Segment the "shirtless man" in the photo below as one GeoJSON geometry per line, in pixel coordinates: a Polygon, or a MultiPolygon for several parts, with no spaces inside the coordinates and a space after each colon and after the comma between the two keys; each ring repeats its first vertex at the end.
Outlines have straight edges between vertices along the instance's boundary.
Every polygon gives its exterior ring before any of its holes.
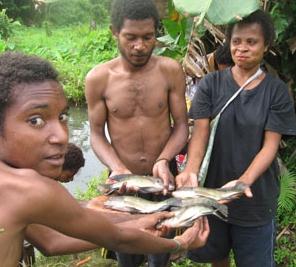
{"type": "MultiPolygon", "coordinates": [[[[140,230],[142,226],[135,225],[138,229],[125,226],[119,224],[115,225],[101,213],[90,209],[81,207],[75,199],[58,183],[52,179],[59,176],[63,165],[68,139],[67,116],[68,105],[62,88],[57,79],[57,73],[48,62],[32,56],[26,56],[16,53],[5,53],[0,56],[0,208],[0,265],[7,267],[16,267],[20,256],[26,229],[29,224],[40,224],[54,229],[64,234],[77,238],[90,241],[98,246],[104,246],[108,248],[125,252],[148,253],[161,253],[176,249],[185,249],[203,245],[208,234],[208,227],[200,221],[181,236],[177,237],[173,240],[157,237],[140,230]]],[[[153,228],[157,220],[164,216],[154,215],[147,228],[153,228]]]]}
{"type": "MultiPolygon", "coordinates": [[[[91,132],[91,142],[93,150],[99,159],[109,168],[112,175],[134,173],[132,174],[145,175],[152,174],[163,179],[165,187],[164,194],[166,194],[169,182],[173,182],[173,176],[169,169],[169,163],[185,145],[188,135],[188,130],[185,99],[185,80],[181,66],[173,59],[152,55],[156,40],[156,32],[159,22],[157,10],[151,0],[144,1],[140,0],[114,0],[112,10],[112,32],[117,41],[120,56],[110,61],[95,67],[88,73],[86,80],[86,95],[91,132]],[[105,134],[105,123],[107,125],[111,141],[109,144],[105,134]],[[171,123],[173,119],[173,128],[171,123]]],[[[120,262],[120,266],[133,267],[131,262],[125,264],[120,262]]],[[[158,262],[158,266],[166,266],[158,262]]]]}

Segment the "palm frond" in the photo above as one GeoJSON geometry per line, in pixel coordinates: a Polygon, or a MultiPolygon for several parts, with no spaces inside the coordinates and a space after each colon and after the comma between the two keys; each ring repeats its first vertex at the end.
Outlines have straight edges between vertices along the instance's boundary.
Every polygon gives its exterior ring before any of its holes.
{"type": "Polygon", "coordinates": [[[285,212],[289,212],[295,209],[296,203],[296,173],[287,171],[281,175],[279,179],[280,183],[280,194],[278,200],[278,212],[279,214],[283,214],[285,212]]]}

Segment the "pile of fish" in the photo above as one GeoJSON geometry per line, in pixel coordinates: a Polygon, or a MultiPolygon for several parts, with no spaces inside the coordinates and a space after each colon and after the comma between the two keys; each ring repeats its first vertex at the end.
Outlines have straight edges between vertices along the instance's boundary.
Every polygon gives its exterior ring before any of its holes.
{"type": "MultiPolygon", "coordinates": [[[[159,202],[151,201],[135,196],[110,196],[108,200],[104,202],[104,206],[111,209],[133,213],[142,213],[146,214],[167,210],[173,211],[174,216],[164,220],[157,225],[158,228],[164,226],[172,228],[187,227],[191,226],[198,217],[211,214],[216,216],[221,219],[226,221],[228,216],[228,210],[226,205],[219,203],[219,201],[231,200],[237,198],[242,195],[247,186],[242,183],[238,183],[233,187],[214,189],[197,187],[195,188],[183,188],[172,192],[172,197],[159,202]]],[[[149,176],[123,175],[122,176],[112,177],[113,181],[111,184],[104,184],[100,186],[101,191],[103,190],[105,194],[110,194],[116,190],[120,189],[123,184],[125,183],[127,187],[137,188],[141,193],[155,193],[163,191],[163,183],[161,179],[149,176]]],[[[173,186],[170,186],[169,191],[174,190],[173,186]]]]}

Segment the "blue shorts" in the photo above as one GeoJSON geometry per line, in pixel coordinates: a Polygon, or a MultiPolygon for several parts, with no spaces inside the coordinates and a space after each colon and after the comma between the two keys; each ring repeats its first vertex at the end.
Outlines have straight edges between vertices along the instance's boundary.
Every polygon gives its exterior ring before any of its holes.
{"type": "Polygon", "coordinates": [[[276,234],[274,219],[265,225],[252,227],[246,227],[230,224],[222,221],[212,216],[208,216],[210,227],[210,235],[207,244],[203,247],[199,249],[188,251],[188,258],[196,262],[202,262],[202,263],[222,260],[228,257],[231,249],[233,250],[235,262],[237,267],[273,267],[275,266],[273,254],[274,255],[275,234],[276,234]]]}

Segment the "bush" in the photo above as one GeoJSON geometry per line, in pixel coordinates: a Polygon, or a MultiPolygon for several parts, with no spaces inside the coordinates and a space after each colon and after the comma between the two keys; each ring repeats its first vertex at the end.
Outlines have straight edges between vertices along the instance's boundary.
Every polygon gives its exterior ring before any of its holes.
{"type": "Polygon", "coordinates": [[[13,31],[13,20],[9,18],[6,14],[6,9],[4,9],[0,11],[0,38],[3,39],[7,40],[9,38],[13,31]]]}

